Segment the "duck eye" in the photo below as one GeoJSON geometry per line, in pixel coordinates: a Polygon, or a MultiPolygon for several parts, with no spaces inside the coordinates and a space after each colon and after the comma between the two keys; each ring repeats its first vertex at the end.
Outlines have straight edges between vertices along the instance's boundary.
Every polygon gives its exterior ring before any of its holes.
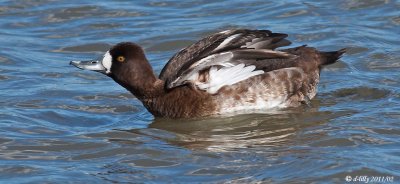
{"type": "Polygon", "coordinates": [[[117,59],[117,61],[122,62],[126,61],[125,60],[125,57],[123,56],[118,56],[117,59]]]}

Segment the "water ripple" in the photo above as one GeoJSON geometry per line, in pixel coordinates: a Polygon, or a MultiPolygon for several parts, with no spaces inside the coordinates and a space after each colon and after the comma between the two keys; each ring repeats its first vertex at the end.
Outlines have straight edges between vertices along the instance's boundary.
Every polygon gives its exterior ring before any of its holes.
{"type": "Polygon", "coordinates": [[[208,183],[344,183],[345,176],[392,176],[398,181],[400,168],[399,139],[400,100],[399,47],[400,5],[398,1],[388,0],[299,1],[291,0],[269,2],[258,0],[213,1],[209,0],[191,1],[103,1],[78,1],[27,0],[0,2],[0,129],[0,183],[56,183],[63,181],[78,183],[114,183],[149,182],[184,183],[193,182],[208,183]],[[294,46],[306,44],[327,51],[348,47],[346,55],[337,63],[323,69],[318,94],[309,107],[292,108],[274,112],[226,117],[181,120],[155,119],[134,96],[105,76],[75,69],[67,64],[70,60],[98,58],[114,44],[123,41],[133,41],[142,45],[152,66],[158,73],[175,52],[203,37],[212,33],[233,28],[267,29],[288,34],[294,46]]]}

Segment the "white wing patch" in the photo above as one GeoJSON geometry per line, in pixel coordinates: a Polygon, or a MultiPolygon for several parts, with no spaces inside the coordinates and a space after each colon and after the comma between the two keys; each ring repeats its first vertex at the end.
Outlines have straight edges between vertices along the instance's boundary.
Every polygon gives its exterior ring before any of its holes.
{"type": "Polygon", "coordinates": [[[230,42],[234,39],[240,36],[242,34],[238,33],[240,34],[235,34],[231,36],[230,36],[223,41],[218,47],[213,50],[216,51],[228,45],[229,45],[230,42]]]}
{"type": "Polygon", "coordinates": [[[246,66],[244,64],[240,64],[232,67],[225,67],[218,69],[214,66],[210,68],[209,73],[209,79],[206,83],[198,82],[195,83],[200,89],[205,90],[209,93],[211,94],[215,94],[221,87],[228,85],[232,85],[239,82],[260,74],[262,74],[265,72],[262,70],[253,70],[256,68],[254,65],[246,66]]]}
{"type": "Polygon", "coordinates": [[[199,71],[200,70],[209,67],[213,65],[217,65],[225,67],[231,67],[235,66],[235,65],[229,62],[233,56],[234,55],[230,52],[224,52],[222,53],[214,54],[204,58],[196,62],[192,65],[189,68],[189,72],[180,76],[172,82],[171,82],[170,86],[178,86],[186,82],[187,81],[196,81],[198,77],[199,71]]]}
{"type": "Polygon", "coordinates": [[[229,30],[225,30],[218,33],[224,34],[229,32],[233,30],[227,29],[229,30]]]}

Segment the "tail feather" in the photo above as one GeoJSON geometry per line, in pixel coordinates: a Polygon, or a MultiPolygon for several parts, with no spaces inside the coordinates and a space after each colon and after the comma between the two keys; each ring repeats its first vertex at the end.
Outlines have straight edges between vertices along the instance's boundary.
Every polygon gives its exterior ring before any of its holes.
{"type": "Polygon", "coordinates": [[[346,51],[346,48],[344,48],[337,51],[329,52],[320,52],[321,60],[320,59],[321,65],[327,65],[335,63],[346,51]]]}

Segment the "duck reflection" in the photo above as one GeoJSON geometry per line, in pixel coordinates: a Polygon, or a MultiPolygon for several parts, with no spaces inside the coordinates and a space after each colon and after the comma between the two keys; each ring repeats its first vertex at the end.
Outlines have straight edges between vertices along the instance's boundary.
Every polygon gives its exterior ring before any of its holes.
{"type": "Polygon", "coordinates": [[[201,119],[183,120],[156,119],[150,124],[148,129],[139,129],[129,130],[129,132],[160,139],[174,145],[191,149],[204,149],[217,152],[230,151],[243,148],[259,147],[278,147],[292,143],[300,130],[308,127],[315,126],[328,122],[332,117],[330,112],[319,112],[317,107],[304,107],[300,108],[288,109],[284,111],[279,111],[269,114],[254,114],[240,115],[229,117],[205,118],[201,119]]]}

